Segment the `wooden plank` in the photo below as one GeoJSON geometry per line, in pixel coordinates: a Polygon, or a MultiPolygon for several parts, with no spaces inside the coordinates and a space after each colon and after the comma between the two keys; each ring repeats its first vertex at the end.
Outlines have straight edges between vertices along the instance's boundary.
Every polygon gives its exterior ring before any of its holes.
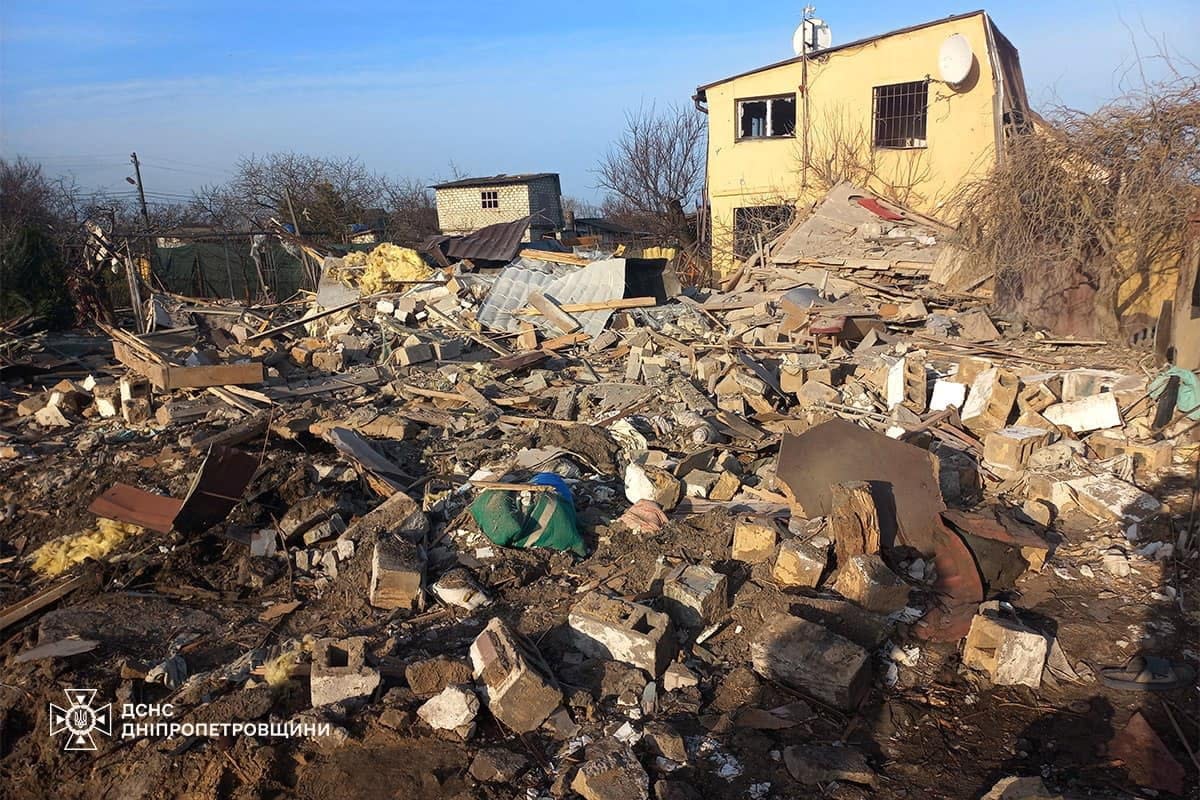
{"type": "Polygon", "coordinates": [[[528,303],[564,334],[570,334],[580,330],[581,326],[577,320],[563,310],[556,302],[539,291],[531,291],[528,297],[528,303]]]}
{"type": "Polygon", "coordinates": [[[191,367],[170,365],[166,367],[165,385],[158,387],[165,390],[262,383],[264,376],[264,370],[261,361],[248,363],[208,365],[191,367]]]}
{"type": "Polygon", "coordinates": [[[214,445],[231,446],[244,443],[264,434],[268,427],[270,416],[270,410],[261,410],[252,416],[225,430],[204,438],[192,442],[191,446],[192,452],[202,452],[214,445]]]}
{"type": "Polygon", "coordinates": [[[543,341],[541,348],[542,350],[551,352],[588,341],[591,337],[585,333],[573,333],[543,341]]]}
{"type": "Polygon", "coordinates": [[[305,317],[283,324],[246,338],[245,343],[251,343],[284,332],[305,324],[357,306],[360,302],[375,298],[371,297],[361,297],[348,303],[305,317]]]}
{"type": "Polygon", "coordinates": [[[519,257],[545,261],[553,263],[565,264],[579,266],[585,266],[591,263],[590,259],[570,253],[564,253],[547,251],[532,249],[524,249],[519,252],[519,257]]]}
{"type": "MultiPolygon", "coordinates": [[[[605,310],[618,310],[634,308],[652,307],[657,305],[657,299],[653,297],[636,297],[594,302],[561,304],[557,306],[563,311],[569,313],[578,313],[605,310]]],[[[536,309],[525,308],[515,313],[522,315],[535,315],[541,313],[536,309]]]]}
{"type": "Polygon", "coordinates": [[[84,584],[85,580],[84,576],[77,576],[55,586],[46,588],[32,596],[7,607],[0,612],[0,630],[18,622],[35,613],[60,599],[84,584]]]}

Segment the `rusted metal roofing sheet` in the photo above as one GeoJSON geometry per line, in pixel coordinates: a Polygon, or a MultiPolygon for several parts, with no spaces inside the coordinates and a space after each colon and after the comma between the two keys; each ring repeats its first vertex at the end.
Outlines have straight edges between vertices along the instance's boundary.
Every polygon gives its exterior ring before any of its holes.
{"type": "Polygon", "coordinates": [[[447,248],[447,253],[450,258],[509,262],[518,255],[531,218],[527,216],[510,222],[500,223],[485,227],[469,235],[451,241],[447,248]]]}

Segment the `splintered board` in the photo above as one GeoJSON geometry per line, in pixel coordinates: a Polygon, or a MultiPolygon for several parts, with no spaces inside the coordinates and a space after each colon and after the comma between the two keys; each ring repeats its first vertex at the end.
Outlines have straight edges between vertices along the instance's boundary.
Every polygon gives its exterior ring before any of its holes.
{"type": "Polygon", "coordinates": [[[156,388],[163,391],[184,388],[201,388],[213,386],[255,384],[262,382],[264,378],[263,365],[258,362],[196,366],[180,366],[152,360],[138,353],[122,342],[113,340],[114,355],[121,363],[148,378],[156,388]]]}

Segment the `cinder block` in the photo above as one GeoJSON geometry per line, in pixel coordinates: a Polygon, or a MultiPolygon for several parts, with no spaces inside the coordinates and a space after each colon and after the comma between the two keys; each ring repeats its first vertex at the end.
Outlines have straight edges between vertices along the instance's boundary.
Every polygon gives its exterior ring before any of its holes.
{"type": "Polygon", "coordinates": [[[493,618],[470,646],[470,655],[475,677],[481,684],[485,700],[493,716],[516,733],[527,733],[539,727],[562,702],[562,695],[549,669],[534,646],[514,631],[499,618],[493,618]]]}
{"type": "Polygon", "coordinates": [[[373,694],[380,682],[380,672],[365,665],[365,637],[353,637],[341,640],[330,638],[321,639],[316,642],[310,673],[310,693],[312,705],[319,706],[373,694]]]}
{"type": "Polygon", "coordinates": [[[1031,412],[1040,413],[1050,406],[1059,402],[1059,398],[1045,381],[1031,384],[1022,384],[1018,394],[1017,401],[1019,410],[1023,413],[1031,412]]]}
{"type": "Polygon", "coordinates": [[[118,416],[121,412],[121,389],[115,382],[106,381],[97,382],[92,391],[94,404],[101,418],[112,418],[118,416]]]}
{"type": "Polygon", "coordinates": [[[1071,402],[1110,391],[1116,382],[1120,380],[1122,375],[1116,372],[1093,369],[1082,368],[1072,370],[1062,375],[1061,399],[1065,402],[1071,402]]]}
{"type": "Polygon", "coordinates": [[[676,650],[670,617],[642,605],[615,598],[610,598],[593,591],[584,596],[570,611],[568,619],[574,645],[583,652],[597,658],[616,660],[631,664],[643,670],[653,677],[658,677],[671,661],[676,650]]]}
{"type": "Polygon", "coordinates": [[[978,669],[988,674],[992,682],[997,685],[1023,685],[1039,688],[1049,646],[1046,636],[1027,629],[1017,623],[980,614],[974,618],[964,645],[963,656],[964,665],[978,669]]]}
{"type": "Polygon", "coordinates": [[[394,356],[395,360],[398,365],[405,366],[427,362],[433,359],[433,352],[431,346],[423,343],[405,346],[397,349],[394,356]]]}
{"type": "Polygon", "coordinates": [[[388,535],[376,543],[373,554],[370,587],[370,604],[377,608],[415,610],[418,606],[422,597],[425,563],[421,549],[406,539],[388,535]]]}
{"type": "Polygon", "coordinates": [[[728,612],[727,581],[725,576],[714,571],[706,565],[684,565],[676,567],[665,576],[663,583],[663,600],[667,612],[675,623],[681,627],[689,629],[702,628],[715,622],[728,612]]]}
{"type": "Polygon", "coordinates": [[[751,658],[754,669],[762,676],[806,693],[827,704],[846,710],[856,708],[871,685],[870,652],[815,622],[780,613],[768,619],[751,645],[751,658]]]}
{"type": "Polygon", "coordinates": [[[1032,427],[1012,426],[985,434],[983,460],[1004,477],[1023,470],[1031,454],[1038,449],[1050,443],[1050,431],[1032,427]]]}
{"type": "Polygon", "coordinates": [[[865,609],[876,613],[887,614],[900,610],[907,605],[909,585],[891,571],[877,554],[860,554],[851,557],[846,564],[840,565],[834,588],[845,597],[865,609]]]}
{"type": "Polygon", "coordinates": [[[979,374],[972,384],[961,413],[962,421],[967,428],[979,435],[1005,427],[1015,402],[1019,386],[1019,380],[1016,375],[993,367],[979,374]]]}
{"type": "Polygon", "coordinates": [[[772,575],[776,583],[785,587],[804,587],[813,588],[817,586],[827,565],[828,557],[827,551],[813,546],[798,539],[791,539],[780,544],[779,551],[772,569],[772,575]]]}
{"type": "Polygon", "coordinates": [[[731,555],[734,560],[752,563],[764,562],[770,559],[775,550],[778,534],[774,521],[768,517],[750,519],[739,519],[735,524],[731,555]]]}

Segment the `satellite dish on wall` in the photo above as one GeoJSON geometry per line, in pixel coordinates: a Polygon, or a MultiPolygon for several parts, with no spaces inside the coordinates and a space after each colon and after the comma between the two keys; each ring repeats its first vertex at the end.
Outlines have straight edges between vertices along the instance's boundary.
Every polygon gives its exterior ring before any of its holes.
{"type": "Polygon", "coordinates": [[[803,20],[794,32],[792,44],[795,55],[799,56],[830,47],[832,43],[832,36],[830,26],[819,18],[809,18],[803,20]]]}
{"type": "Polygon", "coordinates": [[[974,62],[974,55],[969,42],[963,34],[953,34],[942,43],[939,53],[938,62],[939,74],[942,80],[949,84],[958,84],[964,81],[969,75],[974,62]]]}

